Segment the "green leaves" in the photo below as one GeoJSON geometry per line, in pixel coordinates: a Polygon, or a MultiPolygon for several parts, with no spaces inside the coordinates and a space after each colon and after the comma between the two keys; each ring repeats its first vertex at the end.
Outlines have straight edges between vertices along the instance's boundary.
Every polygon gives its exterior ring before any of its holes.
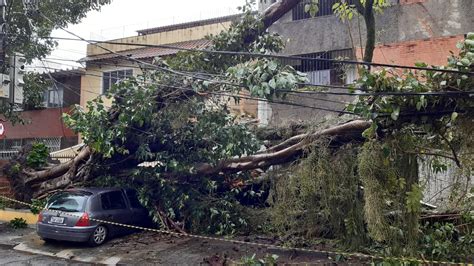
{"type": "Polygon", "coordinates": [[[392,120],[396,121],[398,118],[400,114],[400,107],[396,106],[393,110],[391,114],[390,113],[390,117],[392,118],[392,120]]]}
{"type": "Polygon", "coordinates": [[[37,58],[43,58],[51,52],[58,43],[51,39],[41,39],[50,36],[52,30],[61,27],[66,27],[70,24],[77,24],[86,16],[89,11],[98,10],[104,5],[111,3],[111,0],[92,1],[72,0],[68,1],[61,0],[59,1],[48,1],[42,2],[38,6],[41,13],[50,20],[34,12],[28,12],[28,20],[25,16],[23,1],[9,1],[6,16],[8,19],[7,35],[16,37],[9,40],[7,54],[15,52],[23,53],[29,62],[37,58]],[[30,21],[31,23],[34,28],[31,28],[30,21]],[[35,33],[31,32],[36,29],[35,33]]]}
{"type": "Polygon", "coordinates": [[[46,164],[49,156],[49,150],[47,146],[44,143],[40,142],[36,142],[32,144],[32,147],[28,154],[26,158],[26,165],[29,167],[36,169],[40,168],[46,164]]]}
{"type": "MultiPolygon", "coordinates": [[[[270,99],[283,93],[278,90],[293,90],[300,84],[307,82],[307,79],[305,74],[295,71],[290,65],[282,66],[277,61],[265,58],[257,61],[251,61],[229,68],[228,72],[228,76],[233,83],[242,84],[242,88],[248,88],[250,92],[251,96],[266,98],[270,99]]],[[[237,90],[238,91],[242,89],[234,87],[229,89],[237,90]]]]}
{"type": "Polygon", "coordinates": [[[23,103],[26,110],[32,110],[45,108],[43,105],[43,97],[44,93],[48,88],[48,87],[52,86],[52,83],[39,74],[31,72],[27,72],[24,76],[24,80],[25,84],[24,89],[24,99],[23,103]]]}
{"type": "Polygon", "coordinates": [[[319,0],[311,0],[311,2],[310,3],[305,5],[304,9],[306,13],[309,13],[311,17],[315,17],[319,10],[319,0]]]}
{"type": "Polygon", "coordinates": [[[419,213],[421,210],[421,205],[420,201],[422,200],[423,196],[423,188],[418,185],[420,184],[413,184],[410,191],[406,192],[406,207],[408,212],[411,213],[419,213]]]}

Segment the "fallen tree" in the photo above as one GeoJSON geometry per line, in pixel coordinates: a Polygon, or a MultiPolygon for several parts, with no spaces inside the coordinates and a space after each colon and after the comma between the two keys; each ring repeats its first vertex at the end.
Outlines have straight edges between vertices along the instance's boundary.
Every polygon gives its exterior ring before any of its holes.
{"type": "MultiPolygon", "coordinates": [[[[182,173],[176,172],[162,173],[169,178],[178,180],[182,182],[196,182],[202,176],[213,176],[221,174],[229,174],[247,170],[260,169],[266,169],[271,166],[284,163],[292,160],[293,156],[309,146],[315,139],[323,137],[339,137],[344,136],[350,138],[356,138],[361,135],[363,131],[370,127],[370,122],[362,120],[355,120],[337,126],[311,133],[297,135],[256,155],[245,156],[237,158],[224,159],[214,164],[204,163],[200,164],[196,164],[194,173],[190,174],[189,172],[182,173]]],[[[73,186],[77,183],[82,183],[91,179],[90,170],[95,163],[93,159],[93,152],[88,146],[84,146],[75,158],[65,163],[60,164],[41,171],[27,170],[22,172],[22,184],[35,192],[29,196],[37,197],[62,188],[73,186]]],[[[121,156],[117,159],[110,159],[105,162],[109,164],[113,161],[120,161],[124,162],[121,156]]],[[[17,195],[19,197],[23,194],[24,188],[19,188],[17,195]]],[[[127,170],[125,167],[121,170],[127,170]]],[[[137,167],[135,164],[132,168],[137,167]]]]}
{"type": "MultiPolygon", "coordinates": [[[[232,234],[239,228],[249,229],[242,215],[239,199],[262,193],[247,188],[247,184],[263,186],[256,178],[255,169],[262,173],[272,166],[295,161],[300,158],[311,158],[320,139],[337,147],[353,140],[361,140],[352,152],[351,163],[346,172],[334,170],[335,160],[310,161],[305,175],[335,184],[335,180],[328,180],[346,175],[343,182],[351,187],[352,199],[369,201],[375,204],[363,206],[364,218],[358,220],[356,233],[366,233],[375,242],[397,241],[402,246],[409,245],[410,252],[416,250],[421,191],[417,161],[422,154],[445,158],[454,158],[457,164],[466,167],[459,173],[463,178],[469,177],[472,169],[472,154],[466,153],[465,147],[473,147],[468,130],[472,125],[473,103],[469,95],[474,82],[471,76],[474,46],[467,42],[463,46],[459,57],[451,57],[447,67],[460,73],[439,73],[435,71],[406,72],[401,77],[384,69],[376,72],[361,70],[359,79],[351,88],[355,90],[362,88],[368,92],[346,108],[360,118],[323,129],[307,129],[308,133],[297,134],[261,151],[262,143],[249,125],[238,122],[230,113],[225,100],[229,94],[238,98],[242,89],[247,89],[252,97],[271,99],[285,92],[301,88],[306,80],[304,76],[290,67],[268,58],[195,52],[179,53],[176,57],[165,60],[157,59],[152,65],[144,63],[144,75],[123,81],[109,91],[108,97],[113,98],[111,107],[106,109],[100,97],[87,104],[87,112],[79,107],[65,119],[70,127],[80,134],[87,145],[69,162],[44,169],[21,168],[24,157],[12,162],[10,174],[18,197],[24,199],[43,196],[55,190],[82,185],[111,186],[118,185],[132,186],[139,190],[140,200],[150,211],[157,223],[172,229],[217,234],[232,234]],[[447,97],[428,93],[452,91],[454,87],[457,92],[463,92],[469,97],[447,97]],[[385,219],[384,211],[394,210],[400,214],[395,222],[385,219]],[[403,232],[402,238],[385,230],[389,226],[398,233],[403,232]],[[137,167],[147,161],[152,167],[137,167]],[[315,165],[324,170],[312,173],[315,165]],[[363,197],[359,189],[361,184],[364,188],[363,197]],[[332,163],[321,168],[321,162],[332,163]]],[[[264,31],[267,26],[247,8],[245,19],[225,33],[214,37],[211,49],[273,53],[282,48],[282,40],[264,31]]],[[[337,154],[337,150],[331,147],[323,150],[327,157],[337,154]]],[[[361,205],[347,204],[352,212],[360,212],[361,205]]],[[[312,188],[324,188],[324,181],[312,188]]],[[[344,221],[338,221],[340,227],[348,226],[344,221]]],[[[340,201],[339,195],[327,198],[340,201]]],[[[265,14],[284,14],[280,11],[265,14]]],[[[434,167],[442,168],[437,161],[434,167]]]]}

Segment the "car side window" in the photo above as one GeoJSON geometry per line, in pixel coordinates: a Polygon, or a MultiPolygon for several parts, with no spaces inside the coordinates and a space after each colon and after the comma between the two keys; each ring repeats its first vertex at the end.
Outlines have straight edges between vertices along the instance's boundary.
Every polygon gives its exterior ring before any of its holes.
{"type": "Polygon", "coordinates": [[[136,191],[135,190],[131,190],[127,189],[126,192],[126,194],[129,200],[130,204],[132,208],[142,208],[142,206],[139,201],[137,195],[136,191]]]}
{"type": "Polygon", "coordinates": [[[114,191],[112,192],[108,192],[101,195],[101,201],[102,209],[105,210],[126,209],[126,204],[121,191],[114,191]]]}

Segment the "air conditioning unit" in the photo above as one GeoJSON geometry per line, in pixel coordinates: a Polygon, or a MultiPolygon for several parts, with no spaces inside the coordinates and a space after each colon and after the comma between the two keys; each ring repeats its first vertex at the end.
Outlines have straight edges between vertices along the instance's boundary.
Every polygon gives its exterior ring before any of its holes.
{"type": "Polygon", "coordinates": [[[1,84],[0,89],[0,98],[5,98],[9,99],[10,97],[10,81],[11,83],[10,76],[7,74],[0,74],[0,80],[1,84]]]}

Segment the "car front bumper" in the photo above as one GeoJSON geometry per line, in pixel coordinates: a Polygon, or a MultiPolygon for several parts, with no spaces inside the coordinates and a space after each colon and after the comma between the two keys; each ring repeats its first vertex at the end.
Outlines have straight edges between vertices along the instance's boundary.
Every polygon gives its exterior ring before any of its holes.
{"type": "Polygon", "coordinates": [[[57,225],[53,225],[40,222],[37,225],[37,233],[40,237],[48,239],[77,242],[84,242],[88,241],[94,230],[95,230],[96,226],[84,227],[68,227],[57,225]]]}

